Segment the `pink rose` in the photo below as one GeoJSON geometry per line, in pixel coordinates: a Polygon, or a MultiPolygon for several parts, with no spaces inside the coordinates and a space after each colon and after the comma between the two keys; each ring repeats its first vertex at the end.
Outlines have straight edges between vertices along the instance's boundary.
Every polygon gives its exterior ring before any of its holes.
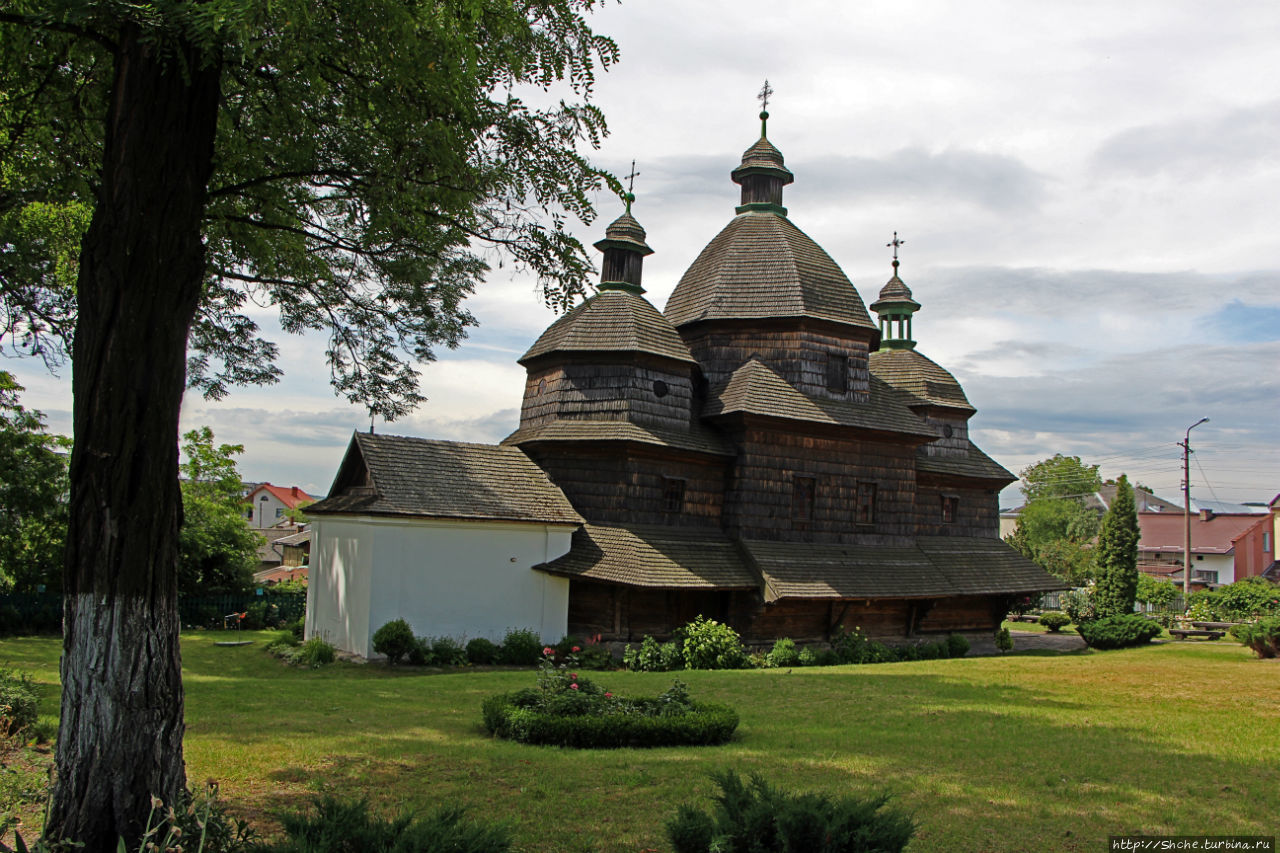
{"type": "Polygon", "coordinates": [[[577,673],[571,673],[569,677],[571,678],[569,679],[576,681],[577,677],[577,673]]]}
{"type": "Polygon", "coordinates": [[[571,648],[571,652],[576,653],[580,652],[581,651],[580,647],[575,645],[571,648]]]}
{"type": "Polygon", "coordinates": [[[570,689],[577,690],[579,689],[579,685],[575,683],[570,685],[570,689]]]}
{"type": "Polygon", "coordinates": [[[544,647],[543,652],[544,656],[550,656],[554,654],[555,650],[551,647],[544,647]]]}
{"type": "Polygon", "coordinates": [[[612,698],[613,694],[611,692],[607,692],[603,695],[607,698],[612,698]]]}

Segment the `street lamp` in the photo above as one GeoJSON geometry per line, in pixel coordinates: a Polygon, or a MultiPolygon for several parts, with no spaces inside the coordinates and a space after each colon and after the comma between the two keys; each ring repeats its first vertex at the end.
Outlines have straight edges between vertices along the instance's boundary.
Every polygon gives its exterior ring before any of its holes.
{"type": "Polygon", "coordinates": [[[1183,449],[1184,475],[1184,563],[1183,602],[1184,610],[1188,606],[1190,593],[1191,563],[1191,537],[1190,504],[1189,458],[1190,452],[1189,439],[1190,431],[1196,427],[1210,420],[1205,416],[1187,428],[1184,440],[1180,445],[1183,449]]]}

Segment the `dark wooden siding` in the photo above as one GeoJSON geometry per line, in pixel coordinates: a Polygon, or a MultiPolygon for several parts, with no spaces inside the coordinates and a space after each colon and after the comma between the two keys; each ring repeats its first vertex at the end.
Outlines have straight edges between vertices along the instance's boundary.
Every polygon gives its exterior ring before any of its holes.
{"type": "Polygon", "coordinates": [[[660,428],[686,429],[692,420],[692,393],[691,368],[679,369],[652,364],[608,363],[587,364],[565,363],[529,371],[521,412],[521,428],[539,427],[558,418],[594,420],[624,420],[660,428]]]}
{"type": "Polygon", "coordinates": [[[999,534],[998,492],[988,488],[976,488],[971,484],[958,479],[952,482],[942,481],[932,478],[921,477],[916,487],[916,527],[918,535],[933,536],[956,536],[997,538],[999,534]],[[955,522],[947,523],[942,522],[941,502],[944,494],[959,498],[955,522]]]}

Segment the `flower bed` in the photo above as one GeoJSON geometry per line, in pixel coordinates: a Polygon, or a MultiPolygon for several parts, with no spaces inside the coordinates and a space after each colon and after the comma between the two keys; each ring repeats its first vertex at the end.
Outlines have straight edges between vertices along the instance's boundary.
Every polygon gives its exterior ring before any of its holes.
{"type": "Polygon", "coordinates": [[[678,680],[666,692],[655,698],[629,698],[616,696],[572,671],[576,663],[572,655],[579,650],[576,646],[561,664],[555,665],[555,649],[547,648],[540,664],[537,687],[489,697],[482,704],[484,725],[491,734],[523,743],[588,748],[645,747],[680,745],[714,745],[729,741],[740,721],[736,712],[727,706],[692,701],[684,684],[678,680]]]}

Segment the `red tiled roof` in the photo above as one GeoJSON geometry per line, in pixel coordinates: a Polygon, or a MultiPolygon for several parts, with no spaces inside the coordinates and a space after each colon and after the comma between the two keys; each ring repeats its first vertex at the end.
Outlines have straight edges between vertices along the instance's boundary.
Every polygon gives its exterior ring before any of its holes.
{"type": "MultiPolygon", "coordinates": [[[[1233,551],[1233,541],[1241,533],[1258,522],[1259,515],[1224,514],[1211,516],[1206,522],[1200,515],[1192,515],[1191,520],[1192,553],[1204,554],[1227,554],[1233,551]]],[[[1141,532],[1139,547],[1141,551],[1180,551],[1184,548],[1184,515],[1173,513],[1145,513],[1138,513],[1141,532]]]]}
{"type": "Polygon", "coordinates": [[[270,483],[262,483],[245,497],[245,501],[252,501],[253,497],[263,490],[268,492],[291,509],[304,502],[314,502],[316,499],[297,486],[287,487],[276,486],[270,483]]]}

